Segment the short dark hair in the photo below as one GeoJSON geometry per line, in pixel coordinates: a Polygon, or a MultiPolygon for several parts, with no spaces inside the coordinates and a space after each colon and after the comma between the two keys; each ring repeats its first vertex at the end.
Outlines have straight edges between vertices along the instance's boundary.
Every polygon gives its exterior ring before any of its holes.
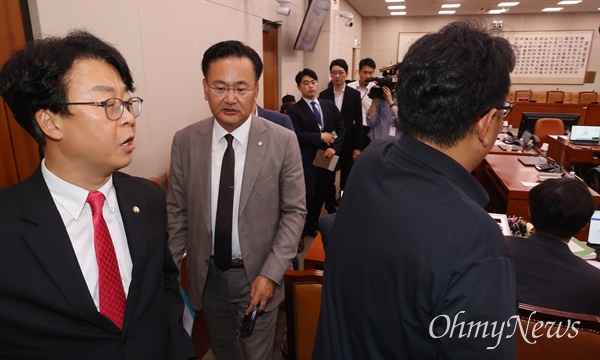
{"type": "Polygon", "coordinates": [[[476,123],[478,117],[493,108],[503,106],[510,87],[510,72],[514,69],[515,57],[512,45],[504,38],[490,34],[480,22],[461,21],[448,24],[437,33],[425,35],[416,41],[409,49],[400,66],[400,73],[397,88],[398,109],[401,129],[404,133],[424,141],[429,141],[443,147],[455,146],[459,140],[463,139],[476,123]]]}
{"type": "Polygon", "coordinates": [[[317,81],[318,81],[317,73],[312,70],[307,68],[302,69],[304,70],[299,71],[295,77],[295,81],[298,86],[299,86],[304,76],[308,76],[312,78],[317,81]]]}
{"type": "Polygon", "coordinates": [[[338,58],[339,59],[334,59],[330,64],[329,68],[330,72],[332,70],[333,66],[338,66],[344,69],[345,72],[348,72],[348,65],[346,61],[344,59],[338,58]]]}
{"type": "Polygon", "coordinates": [[[570,238],[586,226],[595,210],[596,206],[593,198],[588,187],[582,181],[571,178],[562,178],[558,179],[549,179],[532,188],[529,193],[529,205],[531,217],[531,221],[534,226],[536,231],[559,238],[570,238]]]}
{"type": "Polygon", "coordinates": [[[210,64],[217,60],[232,57],[239,58],[248,58],[253,63],[255,77],[255,81],[258,82],[262,74],[263,68],[263,63],[260,57],[253,48],[239,41],[231,40],[216,43],[204,52],[202,63],[202,70],[205,77],[207,77],[210,64]]]}
{"type": "Polygon", "coordinates": [[[69,81],[67,75],[75,60],[86,59],[96,59],[112,65],[120,75],[128,91],[134,92],[133,79],[130,70],[125,59],[117,49],[86,31],[76,30],[63,37],[51,37],[34,41],[12,55],[4,65],[0,73],[0,94],[12,111],[17,121],[36,141],[42,149],[46,143],[44,135],[35,118],[35,113],[40,110],[48,110],[61,115],[71,115],[66,104],[69,81]]]}
{"type": "Polygon", "coordinates": [[[359,70],[362,70],[363,67],[366,66],[370,67],[374,69],[376,68],[376,64],[374,60],[370,58],[365,58],[359,61],[359,70]]]}
{"type": "Polygon", "coordinates": [[[296,101],[295,96],[290,94],[287,94],[282,97],[282,103],[291,102],[295,103],[296,101]]]}

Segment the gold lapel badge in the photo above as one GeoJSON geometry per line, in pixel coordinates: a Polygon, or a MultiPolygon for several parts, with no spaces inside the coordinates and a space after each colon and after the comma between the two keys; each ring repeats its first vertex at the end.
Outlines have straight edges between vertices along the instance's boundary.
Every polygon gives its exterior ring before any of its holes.
{"type": "Polygon", "coordinates": [[[258,145],[259,147],[263,145],[263,142],[262,141],[258,141],[258,145]]]}
{"type": "Polygon", "coordinates": [[[138,206],[133,206],[132,210],[134,214],[139,214],[140,212],[140,210],[138,206]]]}

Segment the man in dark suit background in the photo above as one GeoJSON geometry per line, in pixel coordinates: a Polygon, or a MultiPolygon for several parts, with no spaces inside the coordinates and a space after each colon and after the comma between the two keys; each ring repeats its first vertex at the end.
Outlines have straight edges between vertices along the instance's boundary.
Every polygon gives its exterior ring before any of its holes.
{"type": "MultiPolygon", "coordinates": [[[[336,59],[331,62],[329,67],[333,85],[320,93],[319,98],[333,101],[338,109],[341,113],[344,123],[345,133],[343,142],[339,152],[340,174],[340,190],[343,190],[353,164],[360,154],[363,148],[362,143],[362,112],[360,92],[347,86],[346,81],[348,74],[348,66],[345,60],[341,59],[336,59]]],[[[326,207],[329,213],[335,212],[335,188],[334,186],[333,191],[333,200],[330,194],[326,200],[326,207]],[[332,200],[334,204],[329,204],[332,200]]]]}
{"type": "Polygon", "coordinates": [[[288,129],[294,131],[293,123],[288,115],[278,112],[263,108],[255,104],[255,108],[253,112],[256,115],[271,121],[288,129]]]}
{"type": "Polygon", "coordinates": [[[194,357],[194,348],[182,325],[183,302],[177,283],[177,269],[166,246],[166,206],[162,190],[155,183],[118,172],[132,161],[136,121],[141,111],[142,99],[129,95],[134,91],[133,80],[127,62],[114,47],[85,32],[73,32],[67,36],[39,40],[13,55],[4,66],[0,75],[0,94],[14,113],[16,120],[34,137],[46,155],[37,171],[22,183],[0,191],[0,273],[5,275],[0,278],[0,358],[61,359],[182,359],[194,357]]]}
{"type": "Polygon", "coordinates": [[[318,228],[317,222],[327,193],[334,184],[335,172],[312,165],[319,149],[324,149],[323,160],[329,160],[341,150],[345,135],[343,119],[333,101],[317,98],[318,77],[313,70],[305,68],[296,75],[295,80],[303,98],[287,110],[287,114],[291,117],[299,142],[306,186],[307,217],[303,235],[315,236],[318,228]]]}
{"type": "Polygon", "coordinates": [[[570,251],[568,244],[572,237],[587,225],[596,207],[588,187],[581,181],[569,178],[547,180],[531,189],[529,193],[529,206],[534,233],[527,238],[519,237],[506,237],[507,244],[515,260],[517,288],[519,302],[564,311],[600,315],[600,270],[590,265],[570,251]]]}

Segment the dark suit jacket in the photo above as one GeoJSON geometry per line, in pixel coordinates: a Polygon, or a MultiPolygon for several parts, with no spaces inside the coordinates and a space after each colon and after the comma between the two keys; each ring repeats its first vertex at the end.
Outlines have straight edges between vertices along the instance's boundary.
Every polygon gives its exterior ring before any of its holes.
{"type": "MultiPolygon", "coordinates": [[[[362,150],[363,146],[362,141],[363,137],[362,114],[362,108],[360,92],[345,85],[344,95],[342,103],[341,114],[344,121],[345,133],[340,154],[345,155],[352,155],[354,149],[362,150]]],[[[335,104],[333,87],[330,87],[320,93],[318,98],[334,101],[335,104]]]]}
{"type": "Polygon", "coordinates": [[[0,191],[0,325],[2,333],[0,337],[0,358],[57,359],[182,359],[194,356],[194,350],[189,337],[182,326],[183,301],[178,288],[176,267],[166,246],[166,208],[162,190],[152,182],[115,172],[113,179],[133,264],[132,277],[127,299],[123,331],[98,312],[86,284],[66,229],[39,168],[32,176],[22,183],[0,191]],[[132,210],[135,205],[141,210],[136,214],[132,210]]]}
{"type": "Polygon", "coordinates": [[[257,111],[259,116],[273,122],[286,128],[290,130],[294,131],[293,123],[288,115],[284,114],[274,111],[263,108],[257,105],[257,111]]]}
{"type": "Polygon", "coordinates": [[[592,266],[571,252],[567,244],[559,240],[537,234],[533,234],[527,238],[517,237],[506,237],[506,242],[514,258],[516,271],[517,293],[520,302],[564,311],[600,315],[600,270],[592,266]]]}
{"type": "MultiPolygon", "coordinates": [[[[318,125],[317,120],[311,108],[304,99],[300,99],[296,104],[287,109],[287,113],[292,120],[298,140],[305,172],[313,167],[312,164],[318,149],[328,149],[327,145],[321,141],[321,132],[318,125]]],[[[332,101],[324,99],[319,99],[323,115],[323,132],[331,132],[335,131],[337,135],[335,142],[331,146],[336,152],[336,154],[340,152],[345,135],[345,130],[343,120],[340,112],[332,101]]]]}

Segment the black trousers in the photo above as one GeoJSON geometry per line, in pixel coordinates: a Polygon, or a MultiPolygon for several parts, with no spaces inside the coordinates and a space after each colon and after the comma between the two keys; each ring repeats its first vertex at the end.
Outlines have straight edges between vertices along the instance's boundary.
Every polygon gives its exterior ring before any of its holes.
{"type": "Polygon", "coordinates": [[[307,205],[308,214],[307,215],[304,229],[306,234],[318,230],[318,219],[325,200],[333,187],[335,193],[335,187],[334,183],[335,179],[335,172],[313,166],[312,176],[305,176],[306,183],[307,205]]]}

